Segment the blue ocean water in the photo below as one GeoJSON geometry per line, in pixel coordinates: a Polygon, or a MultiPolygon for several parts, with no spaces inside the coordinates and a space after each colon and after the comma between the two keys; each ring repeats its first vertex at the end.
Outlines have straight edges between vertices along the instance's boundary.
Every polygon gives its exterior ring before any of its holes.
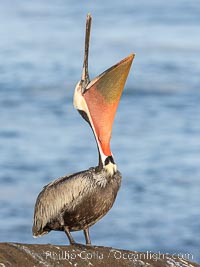
{"type": "MultiPolygon", "coordinates": [[[[33,210],[36,198],[43,186],[56,178],[65,174],[82,170],[97,164],[97,152],[92,132],[73,107],[72,102],[74,88],[81,76],[86,13],[91,12],[93,17],[89,65],[91,79],[132,52],[137,54],[131,69],[115,120],[111,147],[117,164],[123,175],[123,183],[113,208],[104,218],[91,228],[91,237],[94,244],[134,250],[173,253],[190,253],[195,261],[200,261],[200,193],[200,60],[200,1],[170,0],[164,2],[156,0],[149,1],[145,0],[134,2],[130,0],[118,1],[49,1],[2,0],[0,11],[0,197],[0,241],[10,241],[36,243],[69,244],[65,234],[53,232],[39,239],[33,239],[31,233],[33,210]]],[[[74,233],[76,241],[83,242],[83,233],[74,233]]]]}

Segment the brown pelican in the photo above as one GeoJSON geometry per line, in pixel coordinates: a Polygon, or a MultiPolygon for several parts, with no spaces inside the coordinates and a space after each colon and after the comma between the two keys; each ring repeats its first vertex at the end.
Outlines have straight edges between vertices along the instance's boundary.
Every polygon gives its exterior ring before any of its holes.
{"type": "Polygon", "coordinates": [[[121,174],[118,170],[113,158],[110,148],[110,141],[113,121],[120,98],[135,54],[132,54],[113,66],[91,81],[90,82],[88,71],[88,61],[89,41],[92,16],[88,14],[86,22],[85,50],[82,76],[75,89],[74,98],[74,106],[89,124],[93,131],[97,144],[99,155],[99,162],[97,167],[93,167],[86,170],[59,178],[45,186],[39,195],[36,201],[34,215],[34,221],[32,231],[34,237],[39,237],[53,230],[65,231],[71,245],[75,243],[71,233],[73,231],[83,230],[87,244],[91,244],[89,233],[89,227],[94,224],[106,214],[111,208],[114,202],[121,183],[121,174]]]}

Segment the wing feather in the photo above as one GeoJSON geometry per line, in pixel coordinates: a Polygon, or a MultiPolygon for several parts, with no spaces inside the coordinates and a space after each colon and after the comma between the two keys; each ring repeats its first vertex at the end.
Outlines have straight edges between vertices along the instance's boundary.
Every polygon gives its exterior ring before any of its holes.
{"type": "Polygon", "coordinates": [[[82,172],[62,177],[57,179],[45,186],[38,196],[36,201],[34,215],[33,232],[34,236],[41,235],[45,226],[52,220],[57,217],[61,214],[63,209],[66,211],[73,211],[77,204],[81,202],[83,195],[87,194],[93,191],[93,187],[91,183],[94,169],[89,169],[89,170],[82,172]]]}

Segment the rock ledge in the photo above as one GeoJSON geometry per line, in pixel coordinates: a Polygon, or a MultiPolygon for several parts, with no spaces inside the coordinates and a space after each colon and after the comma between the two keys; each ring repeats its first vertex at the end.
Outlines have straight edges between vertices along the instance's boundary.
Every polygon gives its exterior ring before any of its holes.
{"type": "Polygon", "coordinates": [[[106,247],[78,245],[70,246],[59,246],[48,244],[44,245],[13,243],[0,243],[0,267],[17,266],[58,266],[83,267],[87,266],[104,267],[110,267],[114,266],[127,267],[131,266],[138,267],[200,267],[200,265],[186,260],[188,259],[192,259],[192,255],[184,255],[177,257],[178,256],[157,253],[139,252],[117,249],[106,247]],[[187,259],[183,257],[187,257],[187,259]]]}

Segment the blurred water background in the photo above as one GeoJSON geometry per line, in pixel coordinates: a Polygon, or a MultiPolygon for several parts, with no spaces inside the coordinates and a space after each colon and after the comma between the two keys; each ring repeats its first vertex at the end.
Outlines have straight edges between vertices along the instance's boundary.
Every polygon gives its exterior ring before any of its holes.
{"type": "MultiPolygon", "coordinates": [[[[96,145],[91,131],[72,106],[73,89],[81,76],[86,13],[91,12],[93,17],[89,65],[91,79],[132,52],[136,54],[114,124],[111,148],[119,168],[123,175],[123,183],[114,206],[110,213],[91,228],[91,237],[94,244],[134,250],[176,253],[190,253],[194,256],[193,260],[200,261],[200,136],[200,2],[196,0],[171,0],[165,1],[155,0],[91,1],[37,0],[33,1],[19,0],[0,0],[0,190],[0,241],[10,241],[36,243],[69,244],[64,233],[53,232],[39,239],[33,239],[31,233],[33,210],[36,198],[43,186],[56,178],[65,174],[82,170],[97,164],[96,145]]],[[[83,234],[79,232],[74,235],[77,242],[83,242],[83,234]]]]}

